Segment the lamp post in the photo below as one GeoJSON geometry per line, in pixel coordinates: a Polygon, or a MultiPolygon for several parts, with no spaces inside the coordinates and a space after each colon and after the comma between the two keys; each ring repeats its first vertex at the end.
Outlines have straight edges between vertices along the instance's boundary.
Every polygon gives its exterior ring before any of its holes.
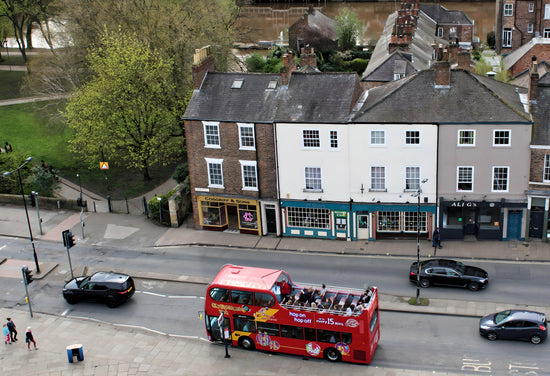
{"type": "Polygon", "coordinates": [[[76,177],[78,177],[79,186],[80,190],[80,197],[79,197],[81,205],[82,205],[82,188],[80,174],[78,173],[77,172],[76,177]]]}
{"type": "Polygon", "coordinates": [[[41,220],[39,212],[39,208],[38,197],[39,193],[34,191],[32,191],[31,194],[35,197],[35,201],[37,212],[37,214],[39,226],[40,235],[43,235],[41,220]]]}
{"type": "Polygon", "coordinates": [[[420,303],[420,273],[421,269],[420,262],[420,199],[421,189],[422,185],[428,181],[428,179],[424,179],[420,183],[416,194],[418,199],[417,210],[417,279],[416,300],[416,304],[419,305],[420,303]]]}
{"type": "Polygon", "coordinates": [[[159,218],[160,224],[162,227],[162,197],[157,197],[157,199],[159,202],[159,218]]]}
{"type": "Polygon", "coordinates": [[[32,157],[28,157],[24,163],[20,165],[17,169],[9,172],[5,172],[2,176],[7,177],[17,170],[20,188],[25,210],[28,228],[30,236],[30,240],[33,250],[33,254],[37,273],[40,273],[40,270],[33,238],[29,217],[27,206],[24,193],[22,181],[20,171],[24,166],[32,160],[32,157]]]}

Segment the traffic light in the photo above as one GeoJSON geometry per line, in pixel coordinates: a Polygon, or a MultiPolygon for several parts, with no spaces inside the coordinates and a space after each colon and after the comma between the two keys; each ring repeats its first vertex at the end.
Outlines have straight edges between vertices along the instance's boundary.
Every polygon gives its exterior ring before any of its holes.
{"type": "Polygon", "coordinates": [[[25,281],[25,282],[27,285],[34,281],[32,274],[32,271],[26,266],[24,266],[23,269],[23,274],[25,281]]]}
{"type": "Polygon", "coordinates": [[[75,237],[70,230],[67,234],[68,247],[71,248],[75,245],[75,237]]]}

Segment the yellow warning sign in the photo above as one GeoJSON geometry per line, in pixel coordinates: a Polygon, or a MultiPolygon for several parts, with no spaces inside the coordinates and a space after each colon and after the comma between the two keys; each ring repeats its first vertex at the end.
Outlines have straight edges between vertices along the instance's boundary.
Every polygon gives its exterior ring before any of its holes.
{"type": "Polygon", "coordinates": [[[100,162],[100,169],[103,170],[108,170],[109,168],[108,162],[100,162]]]}

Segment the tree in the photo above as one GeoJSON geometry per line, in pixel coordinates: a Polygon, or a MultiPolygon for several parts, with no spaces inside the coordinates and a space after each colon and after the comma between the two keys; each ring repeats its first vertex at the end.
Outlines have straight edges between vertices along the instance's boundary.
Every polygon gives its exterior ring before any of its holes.
{"type": "Polygon", "coordinates": [[[116,161],[128,167],[142,168],[144,180],[150,180],[149,168],[152,164],[159,163],[166,164],[173,161],[177,155],[183,148],[183,137],[177,128],[182,106],[175,95],[175,85],[172,79],[173,61],[165,57],[140,40],[135,34],[127,34],[120,30],[114,33],[106,32],[98,44],[90,48],[87,59],[92,75],[89,81],[69,99],[64,115],[68,124],[74,131],[74,138],[70,143],[70,148],[92,167],[96,167],[100,160],[116,161]]]}
{"type": "Polygon", "coordinates": [[[344,50],[349,50],[354,48],[357,42],[361,37],[361,32],[363,29],[362,25],[356,13],[346,7],[341,10],[336,18],[337,23],[336,27],[336,31],[338,38],[338,43],[340,47],[344,50]]]}

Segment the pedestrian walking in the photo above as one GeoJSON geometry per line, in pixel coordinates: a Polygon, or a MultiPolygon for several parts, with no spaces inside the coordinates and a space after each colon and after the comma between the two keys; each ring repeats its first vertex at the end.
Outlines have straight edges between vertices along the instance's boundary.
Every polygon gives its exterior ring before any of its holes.
{"type": "Polygon", "coordinates": [[[9,328],[8,330],[7,324],[4,324],[3,327],[3,333],[5,340],[5,344],[11,344],[10,335],[9,328]]]}
{"type": "Polygon", "coordinates": [[[433,233],[432,238],[433,245],[434,249],[434,256],[436,255],[437,249],[438,248],[442,248],[441,241],[441,239],[439,229],[437,226],[433,233]]]}
{"type": "Polygon", "coordinates": [[[11,318],[8,317],[7,320],[7,326],[9,330],[11,337],[11,341],[13,342],[17,341],[17,333],[16,326],[11,318]]]}
{"type": "Polygon", "coordinates": [[[35,339],[34,340],[33,334],[31,330],[31,327],[27,327],[26,332],[26,341],[28,345],[28,349],[30,350],[30,347],[31,341],[34,345],[34,349],[37,350],[38,350],[35,339]]]}

